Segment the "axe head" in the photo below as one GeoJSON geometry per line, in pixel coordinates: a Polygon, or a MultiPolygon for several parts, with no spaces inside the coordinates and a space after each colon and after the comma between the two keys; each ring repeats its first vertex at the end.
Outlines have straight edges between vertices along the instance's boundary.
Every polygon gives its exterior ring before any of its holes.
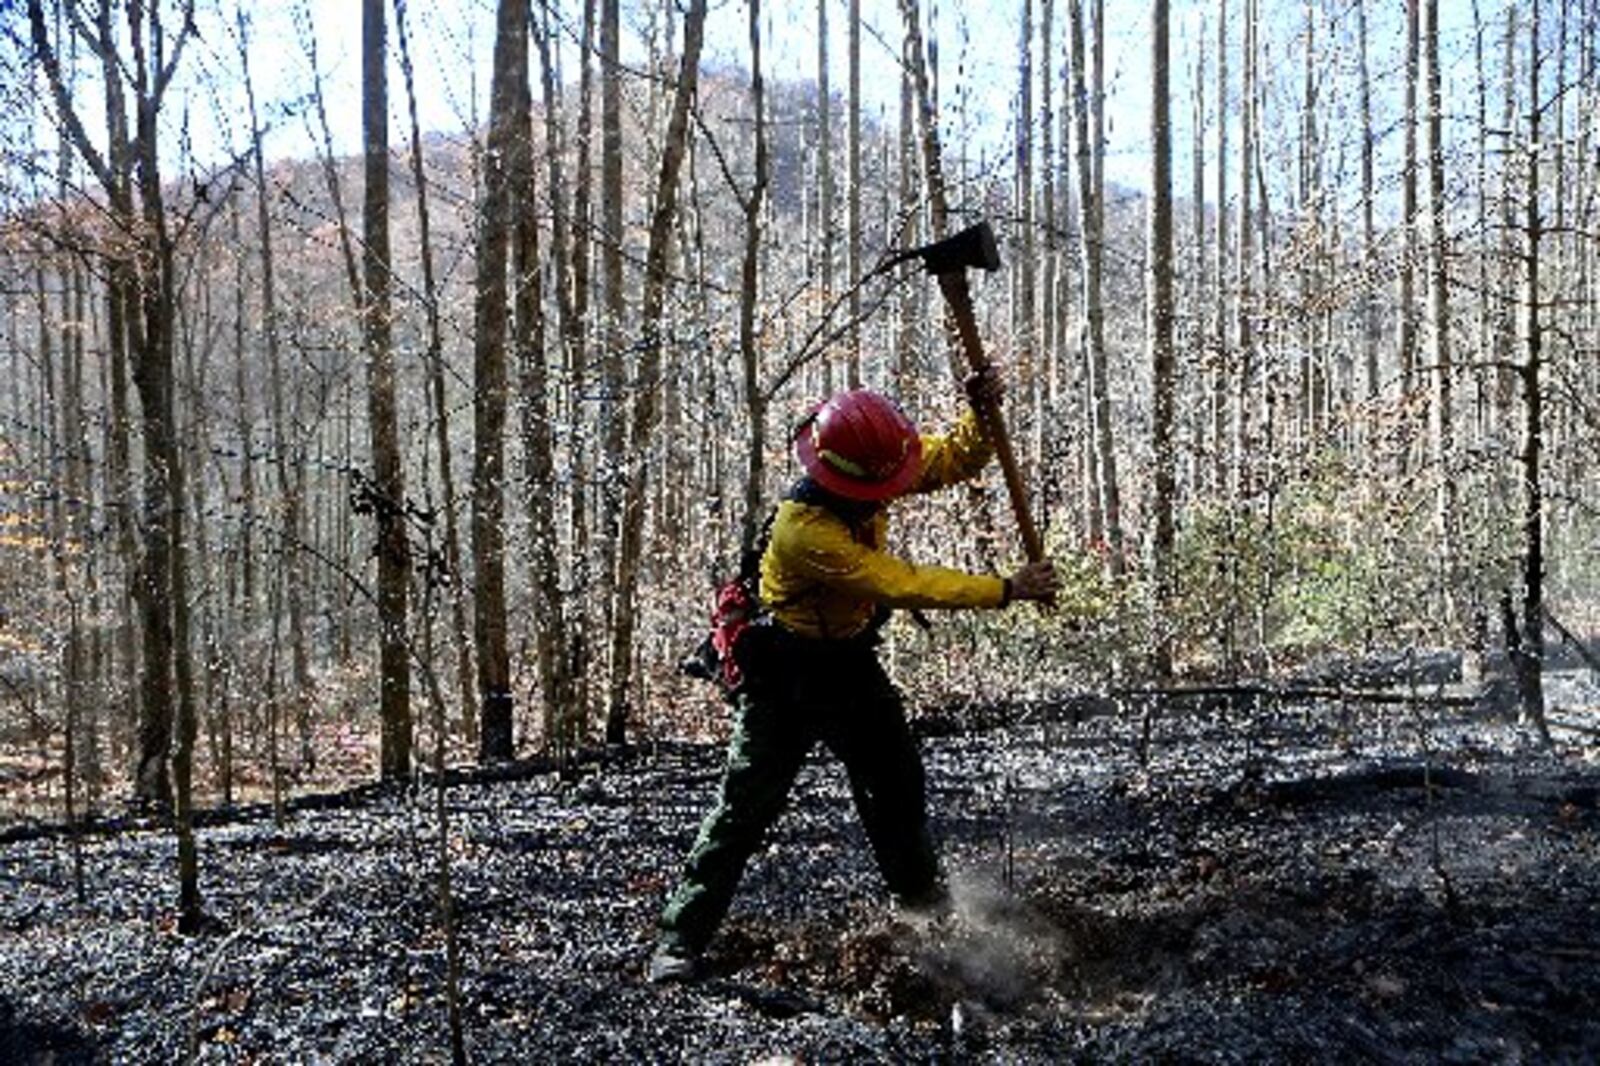
{"type": "Polygon", "coordinates": [[[907,256],[920,258],[927,273],[937,275],[961,272],[969,268],[979,268],[991,272],[997,270],[1001,264],[994,234],[988,222],[982,221],[955,234],[911,251],[907,256]]]}

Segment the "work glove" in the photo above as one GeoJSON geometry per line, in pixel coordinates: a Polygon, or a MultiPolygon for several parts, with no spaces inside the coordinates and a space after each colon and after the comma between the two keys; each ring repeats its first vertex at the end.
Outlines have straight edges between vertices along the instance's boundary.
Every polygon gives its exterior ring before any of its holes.
{"type": "Polygon", "coordinates": [[[1028,600],[1050,603],[1054,601],[1060,585],[1053,563],[1049,559],[1026,564],[1005,580],[1009,602],[1028,600]]]}

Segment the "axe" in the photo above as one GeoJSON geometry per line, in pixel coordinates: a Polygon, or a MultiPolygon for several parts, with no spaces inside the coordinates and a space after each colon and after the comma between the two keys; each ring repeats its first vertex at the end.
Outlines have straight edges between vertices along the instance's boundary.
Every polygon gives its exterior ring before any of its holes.
{"type": "MultiPolygon", "coordinates": [[[[1000,260],[993,232],[986,220],[945,238],[924,246],[895,254],[891,263],[919,257],[926,272],[935,276],[957,327],[963,350],[973,371],[982,372],[990,366],[978,332],[966,274],[967,269],[975,267],[991,272],[999,268],[1000,260]]],[[[1043,542],[1029,512],[1025,490],[1000,409],[992,402],[975,403],[976,414],[999,459],[1011,504],[1029,562],[1038,562],[1044,558],[1043,542]]]]}

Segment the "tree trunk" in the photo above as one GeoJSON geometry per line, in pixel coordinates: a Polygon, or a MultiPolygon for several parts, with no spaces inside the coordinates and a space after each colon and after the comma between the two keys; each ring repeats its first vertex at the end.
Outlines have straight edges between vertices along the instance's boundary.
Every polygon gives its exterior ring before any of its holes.
{"type": "MultiPolygon", "coordinates": [[[[588,362],[585,333],[591,299],[592,225],[592,125],[593,65],[591,59],[596,0],[584,0],[581,52],[579,113],[577,127],[577,162],[572,217],[571,319],[563,322],[573,428],[569,460],[574,470],[589,470],[587,419],[582,416],[587,394],[588,362]]],[[[596,567],[591,550],[589,495],[584,478],[574,479],[571,499],[572,589],[583,594],[574,596],[569,634],[568,671],[572,687],[568,728],[582,740],[590,733],[590,682],[592,651],[586,639],[594,612],[587,594],[596,567]]],[[[600,596],[599,615],[606,616],[610,609],[605,595],[600,596]]],[[[609,556],[602,556],[598,569],[609,575],[609,556]]],[[[602,593],[608,587],[602,579],[602,593]]]]}
{"type": "MultiPolygon", "coordinates": [[[[623,200],[623,140],[621,106],[621,69],[618,0],[600,0],[601,127],[601,271],[604,302],[601,315],[601,337],[603,346],[601,423],[603,458],[598,471],[600,490],[600,528],[596,552],[601,579],[598,594],[602,617],[598,632],[614,632],[618,579],[615,565],[625,477],[626,411],[621,402],[627,391],[627,376],[622,357],[628,346],[625,329],[623,200]]],[[[608,685],[614,685],[615,674],[629,675],[631,663],[608,663],[608,685]]]]}
{"type": "Polygon", "coordinates": [[[477,253],[474,313],[474,450],[471,537],[474,566],[474,629],[477,654],[480,709],[480,761],[508,760],[514,756],[513,719],[505,598],[503,501],[504,485],[504,430],[508,396],[506,348],[509,311],[507,281],[514,176],[512,170],[531,133],[523,103],[528,93],[527,0],[500,0],[498,7],[489,128],[477,253]]]}
{"type": "Polygon", "coordinates": [[[1523,391],[1523,436],[1520,454],[1523,484],[1522,639],[1517,671],[1524,721],[1535,726],[1543,743],[1549,746],[1550,736],[1545,717],[1542,678],[1545,570],[1543,513],[1545,505],[1542,472],[1544,423],[1541,374],[1544,362],[1540,267],[1544,224],[1540,204],[1541,114],[1540,0],[1531,0],[1528,31],[1528,139],[1524,149],[1527,176],[1522,193],[1524,216],[1523,282],[1524,358],[1520,373],[1523,391]]]}
{"type": "Polygon", "coordinates": [[[377,590],[380,642],[380,773],[387,780],[410,774],[412,735],[407,615],[409,560],[405,490],[398,432],[396,373],[391,345],[391,289],[388,215],[389,185],[386,23],[383,0],[363,0],[363,130],[364,152],[363,277],[365,297],[362,308],[363,337],[368,373],[368,413],[373,472],[369,501],[377,528],[378,583],[377,590]]]}
{"type": "Polygon", "coordinates": [[[745,483],[741,538],[741,560],[755,550],[759,531],[766,442],[766,396],[761,384],[761,362],[756,327],[756,315],[760,284],[760,255],[769,171],[764,78],[761,65],[760,0],[749,0],[749,38],[751,53],[751,103],[754,127],[754,183],[744,203],[745,240],[741,279],[739,325],[740,351],[750,435],[750,446],[745,483]]]}
{"type": "Polygon", "coordinates": [[[238,45],[251,129],[251,159],[257,191],[257,239],[259,244],[263,334],[266,345],[269,394],[273,426],[273,459],[283,511],[282,528],[277,531],[285,574],[285,591],[294,686],[289,699],[298,716],[307,713],[311,697],[308,659],[305,640],[304,597],[304,502],[299,480],[305,461],[292,429],[284,400],[285,388],[277,320],[275,269],[262,143],[265,132],[260,125],[249,57],[248,25],[241,8],[237,13],[238,45]]]}
{"type": "MultiPolygon", "coordinates": [[[[1082,296],[1084,323],[1080,339],[1087,376],[1094,481],[1112,573],[1121,574],[1124,564],[1123,540],[1108,371],[1109,367],[1105,343],[1102,286],[1104,239],[1104,211],[1096,180],[1102,144],[1098,136],[1091,138],[1091,127],[1098,129],[1098,109],[1091,110],[1091,91],[1086,83],[1085,36],[1082,0],[1069,0],[1069,15],[1072,61],[1080,243],[1083,272],[1082,296]]],[[[1101,99],[1103,70],[1095,66],[1092,99],[1101,99]]],[[[1094,31],[1097,40],[1101,31],[1097,26],[1094,31]]]]}
{"type": "MultiPolygon", "coordinates": [[[[128,402],[129,366],[138,333],[134,305],[138,284],[134,258],[125,254],[110,254],[106,263],[107,381],[109,415],[104,428],[105,463],[104,490],[115,538],[125,599],[136,609],[120,613],[113,640],[114,658],[122,676],[117,679],[117,701],[123,705],[111,735],[121,748],[130,747],[143,714],[142,702],[135,697],[140,671],[139,602],[143,590],[136,530],[132,466],[131,419],[128,402]]],[[[108,152],[102,161],[84,148],[87,138],[71,108],[65,104],[58,70],[51,53],[40,51],[51,86],[74,147],[86,158],[105,191],[113,224],[131,233],[133,224],[133,153],[128,129],[122,69],[114,43],[111,5],[103,5],[96,15],[89,46],[99,60],[108,152]]],[[[136,768],[135,795],[140,795],[136,768]]]]}
{"type": "MultiPolygon", "coordinates": [[[[534,593],[535,639],[544,721],[559,720],[568,697],[562,661],[567,640],[557,546],[555,461],[547,366],[538,231],[539,202],[532,136],[532,119],[527,51],[524,43],[515,89],[514,130],[507,167],[511,197],[514,348],[519,379],[523,481],[528,518],[530,578],[534,593]]],[[[577,735],[563,732],[550,746],[563,758],[572,755],[577,735]]],[[[506,0],[526,9],[526,0],[506,0]]]]}
{"type": "Polygon", "coordinates": [[[1232,396],[1234,418],[1232,448],[1232,490],[1236,500],[1249,496],[1254,490],[1251,454],[1253,393],[1255,385],[1255,342],[1253,317],[1256,313],[1254,288],[1255,240],[1253,201],[1254,186],[1256,82],[1256,19],[1255,0],[1245,0],[1241,47],[1242,55],[1239,237],[1239,249],[1236,265],[1235,339],[1236,357],[1232,396]]]}
{"type": "Polygon", "coordinates": [[[1295,271],[1300,309],[1296,326],[1298,352],[1291,440],[1296,456],[1309,455],[1321,430],[1324,382],[1327,378],[1324,350],[1317,332],[1321,315],[1316,309],[1322,288],[1317,272],[1324,237],[1319,188],[1316,67],[1318,62],[1315,5],[1308,0],[1303,7],[1302,58],[1302,86],[1297,157],[1296,207],[1304,243],[1295,271]]]}
{"type": "Polygon", "coordinates": [[[452,459],[439,296],[433,265],[431,215],[406,22],[406,0],[393,0],[409,119],[412,172],[418,216],[418,237],[427,325],[427,363],[441,490],[440,508],[444,519],[444,559],[449,592],[450,634],[455,656],[455,674],[465,741],[471,746],[477,739],[477,716],[474,712],[474,679],[471,649],[471,635],[466,622],[466,594],[457,517],[457,495],[452,459]]]}
{"type": "Polygon", "coordinates": [[[850,100],[847,135],[846,183],[847,187],[846,218],[846,270],[849,289],[848,318],[847,385],[853,389],[861,387],[863,381],[861,361],[861,253],[862,229],[861,120],[862,104],[861,81],[861,29],[860,0],[848,0],[848,88],[850,100]]]}
{"type": "MultiPolygon", "coordinates": [[[[102,156],[85,132],[56,58],[40,0],[28,0],[31,37],[69,137],[107,192],[114,220],[130,241],[129,249],[113,252],[110,268],[120,292],[119,309],[134,358],[133,379],[141,404],[141,428],[144,441],[143,554],[135,581],[144,656],[141,685],[138,767],[135,782],[136,798],[166,810],[173,804],[172,755],[174,716],[174,667],[173,596],[182,588],[181,559],[174,560],[174,545],[180,535],[181,510],[175,510],[173,488],[177,458],[172,400],[172,248],[167,230],[155,141],[161,101],[190,33],[187,24],[174,42],[156,36],[157,14],[130,20],[126,36],[130,56],[119,56],[108,6],[100,12],[95,36],[83,35],[100,59],[106,78],[110,158],[102,156]],[[124,79],[131,81],[135,119],[133,138],[127,138],[124,79]],[[136,208],[128,175],[136,170],[139,202],[136,208]]],[[[186,823],[183,810],[179,812],[180,851],[186,823]]]]}
{"type": "MultiPolygon", "coordinates": [[[[247,315],[246,286],[246,257],[235,257],[234,292],[234,370],[235,428],[241,453],[239,493],[242,522],[236,549],[238,561],[236,583],[232,566],[229,570],[230,603],[234,612],[233,624],[240,637],[254,632],[256,588],[256,570],[253,529],[256,513],[254,466],[251,460],[254,436],[247,371],[249,356],[246,346],[244,327],[247,315]]],[[[224,805],[233,804],[235,724],[230,701],[224,706],[221,724],[221,785],[224,805]]],[[[244,691],[251,691],[250,676],[245,667],[246,659],[235,642],[225,647],[227,677],[244,691]]],[[[237,203],[230,205],[230,235],[236,247],[242,247],[237,203]]]]}
{"type": "MultiPolygon", "coordinates": [[[[1015,294],[1011,324],[1014,341],[1014,376],[1017,399],[1013,409],[1031,416],[1038,375],[1038,336],[1036,330],[1036,203],[1034,194],[1033,17],[1033,0],[1022,0],[1018,70],[1018,115],[1014,145],[1016,172],[1014,198],[1019,219],[1022,255],[1012,279],[1015,294]]],[[[1023,461],[1028,481],[1032,482],[1037,457],[1031,448],[1024,448],[1023,461]]],[[[1031,441],[1032,436],[1029,432],[1023,439],[1031,441]]]]}
{"type": "MultiPolygon", "coordinates": [[[[90,322],[85,265],[75,260],[68,271],[71,302],[70,323],[64,326],[62,383],[60,394],[65,461],[66,519],[64,527],[68,541],[81,554],[74,611],[67,652],[73,668],[66,678],[69,714],[76,719],[73,738],[75,766],[86,789],[84,812],[92,811],[96,781],[101,768],[99,734],[103,693],[98,673],[89,672],[93,665],[91,650],[99,636],[99,622],[84,627],[80,614],[85,600],[92,619],[98,618],[99,590],[97,568],[98,552],[85,542],[86,532],[97,527],[91,476],[92,451],[86,429],[84,366],[90,322]]],[[[70,166],[70,144],[62,143],[63,168],[70,166]]]]}
{"type": "Polygon", "coordinates": [[[1175,458],[1173,446],[1174,399],[1176,374],[1174,351],[1173,245],[1169,63],[1169,0],[1155,0],[1152,6],[1151,109],[1152,191],[1149,220],[1149,339],[1153,397],[1154,519],[1153,568],[1158,631],[1153,666],[1157,679],[1169,678],[1173,667],[1171,629],[1165,624],[1171,599],[1174,537],[1175,458]]]}
{"type": "MultiPolygon", "coordinates": [[[[916,243],[919,212],[915,97],[910,65],[909,40],[902,44],[903,68],[900,77],[899,127],[897,133],[898,177],[897,201],[900,224],[893,243],[896,247],[909,248],[916,243]]],[[[915,376],[913,362],[920,347],[915,342],[920,316],[916,314],[918,304],[910,286],[903,286],[898,289],[894,307],[896,334],[893,350],[895,392],[908,407],[913,404],[912,385],[915,376]]]]}
{"type": "Polygon", "coordinates": [[[707,6],[706,0],[692,0],[684,23],[684,47],[655,190],[641,304],[641,332],[638,376],[628,444],[629,470],[616,563],[616,589],[611,652],[611,670],[606,730],[607,744],[625,744],[628,726],[628,694],[637,606],[638,567],[642,554],[646,499],[649,487],[649,451],[658,418],[663,338],[662,323],[668,278],[667,261],[677,202],[678,178],[687,143],[690,106],[695,96],[707,6]]]}
{"type": "MultiPolygon", "coordinates": [[[[818,136],[816,153],[818,200],[818,247],[817,258],[822,289],[818,303],[823,306],[831,306],[834,293],[834,248],[836,243],[832,141],[832,110],[828,12],[829,0],[817,0],[817,106],[818,136]]],[[[822,362],[824,392],[830,394],[836,389],[833,362],[824,351],[822,362]]]]}
{"type": "MultiPolygon", "coordinates": [[[[1494,355],[1496,371],[1495,406],[1497,435],[1508,440],[1512,431],[1519,372],[1513,368],[1517,346],[1516,300],[1502,296],[1496,302],[1494,355]]],[[[1509,293],[1523,286],[1526,278],[1517,276],[1516,264],[1520,251],[1516,246],[1516,208],[1519,198],[1518,186],[1521,180],[1511,153],[1503,154],[1501,168],[1499,225],[1502,235],[1500,254],[1503,292],[1509,293]]],[[[1500,128],[1509,134],[1514,120],[1516,95],[1515,75],[1518,5],[1514,0],[1506,5],[1502,71],[1500,128]]]]}
{"type": "Polygon", "coordinates": [[[160,706],[150,717],[171,720],[176,702],[176,735],[172,758],[179,868],[179,927],[181,932],[195,933],[201,923],[197,852],[193,826],[192,773],[196,723],[189,638],[184,521],[184,485],[174,406],[173,345],[175,326],[174,248],[168,228],[158,159],[157,128],[161,93],[171,69],[152,68],[149,60],[161,57],[164,47],[152,8],[148,42],[143,35],[146,27],[136,24],[130,37],[137,120],[136,157],[142,216],[141,312],[144,339],[134,381],[141,399],[145,440],[146,602],[146,703],[160,706]]]}
{"type": "MultiPolygon", "coordinates": [[[[333,208],[339,245],[352,307],[356,309],[358,322],[365,323],[367,298],[351,235],[326,107],[314,28],[307,23],[302,42],[310,67],[312,100],[321,140],[320,159],[324,180],[333,208]]],[[[355,457],[353,384],[347,376],[342,386],[343,430],[342,452],[352,483],[352,492],[341,493],[338,507],[336,544],[340,545],[339,563],[347,573],[355,572],[362,566],[355,561],[359,550],[353,546],[354,515],[357,505],[353,500],[359,496],[364,513],[372,511],[368,501],[370,485],[358,481],[355,457]]],[[[352,659],[354,597],[349,589],[340,589],[338,595],[341,605],[338,614],[338,656],[341,663],[348,664],[352,659]]],[[[366,336],[363,324],[362,342],[365,353],[366,336]]]]}
{"type": "MultiPolygon", "coordinates": [[[[566,460],[571,470],[583,470],[584,433],[578,421],[585,347],[583,314],[587,306],[587,230],[574,223],[587,217],[590,83],[590,64],[587,51],[594,4],[586,2],[578,126],[579,157],[576,187],[570,198],[566,186],[566,154],[560,119],[563,111],[561,81],[551,46],[550,6],[544,8],[545,32],[534,37],[539,51],[544,107],[549,196],[552,207],[551,239],[559,334],[567,383],[565,395],[551,398],[559,409],[552,418],[571,427],[566,439],[566,460]]],[[[555,568],[556,502],[552,497],[549,538],[551,545],[551,588],[545,595],[557,603],[562,626],[557,641],[554,683],[544,702],[543,734],[546,742],[559,756],[575,750],[582,741],[585,721],[580,685],[583,667],[572,660],[580,644],[573,631],[584,627],[582,597],[562,594],[561,573],[555,568]]],[[[568,520],[571,546],[567,589],[585,589],[587,584],[585,525],[581,520],[568,520]]],[[[570,479],[570,514],[581,518],[585,495],[582,477],[570,479]]]]}
{"type": "Polygon", "coordinates": [[[917,0],[898,0],[907,35],[908,67],[913,84],[928,214],[928,236],[934,240],[941,239],[947,234],[949,210],[947,189],[943,174],[942,153],[934,92],[931,82],[929,60],[925,55],[917,0]]]}
{"type": "MultiPolygon", "coordinates": [[[[1417,106],[1419,62],[1419,0],[1406,0],[1406,49],[1405,112],[1403,118],[1405,132],[1402,180],[1402,212],[1403,242],[1399,267],[1397,302],[1397,350],[1402,396],[1409,397],[1414,386],[1416,351],[1416,323],[1414,287],[1414,267],[1417,257],[1416,217],[1418,209],[1417,106]]],[[[1402,453],[1402,463],[1409,465],[1406,456],[1402,453]]]]}
{"type": "Polygon", "coordinates": [[[1183,466],[1179,476],[1197,494],[1205,488],[1210,470],[1202,467],[1207,431],[1212,421],[1209,406],[1215,377],[1204,372],[1210,361],[1206,317],[1210,308],[1208,265],[1205,145],[1207,73],[1207,28],[1202,15],[1198,29],[1191,83],[1191,144],[1190,229],[1192,242],[1189,255],[1188,300],[1186,311],[1187,331],[1179,343],[1188,351],[1191,381],[1178,391],[1179,412],[1179,417],[1187,420],[1189,446],[1180,452],[1183,466]]]}
{"type": "MultiPolygon", "coordinates": [[[[65,639],[60,648],[60,694],[64,705],[62,778],[65,822],[68,828],[75,895],[80,904],[85,898],[82,839],[78,831],[80,760],[85,723],[85,637],[81,620],[79,568],[71,560],[91,558],[84,539],[90,517],[86,513],[87,457],[82,429],[81,367],[84,332],[81,269],[74,261],[56,270],[61,287],[60,310],[53,323],[48,313],[44,273],[45,255],[41,252],[36,276],[39,302],[38,343],[41,366],[42,402],[47,404],[43,426],[52,465],[58,463],[63,476],[61,490],[54,495],[49,533],[55,590],[65,604],[68,616],[65,639]],[[59,374],[52,373],[49,354],[51,324],[59,328],[60,344],[59,374]],[[74,293],[79,297],[75,305],[68,302],[74,293]]],[[[65,204],[73,178],[72,146],[64,128],[59,132],[57,197],[65,204]]]]}
{"type": "MultiPolygon", "coordinates": [[[[1493,346],[1493,300],[1490,295],[1492,247],[1490,235],[1489,164],[1491,131],[1489,125],[1489,74],[1486,47],[1486,29],[1479,0],[1472,0],[1473,44],[1475,83],[1475,139],[1476,157],[1474,173],[1475,224],[1481,243],[1475,258],[1475,281],[1478,294],[1475,313],[1472,415],[1466,447],[1470,449],[1486,446],[1491,425],[1491,391],[1493,346]]],[[[1475,603],[1480,594],[1474,591],[1473,596],[1475,603]]]]}
{"type": "Polygon", "coordinates": [[[1230,365],[1228,286],[1228,208],[1227,197],[1229,105],[1228,96],[1228,0],[1218,0],[1216,107],[1217,147],[1215,210],[1216,230],[1214,277],[1216,287],[1212,339],[1215,349],[1211,405],[1212,484],[1216,493],[1225,494],[1231,484],[1229,439],[1230,365]]]}
{"type": "Polygon", "coordinates": [[[1379,390],[1378,335],[1378,305],[1373,283],[1376,267],[1374,210],[1375,172],[1375,135],[1373,130],[1368,48],[1368,0],[1356,0],[1358,51],[1359,104],[1361,131],[1362,274],[1367,280],[1361,302],[1361,337],[1364,372],[1364,399],[1369,405],[1375,401],[1379,390]]]}
{"type": "Polygon", "coordinates": [[[1054,464],[1049,457],[1054,435],[1050,425],[1055,408],[1060,349],[1054,327],[1057,311],[1057,291],[1060,248],[1057,230],[1057,169],[1060,164],[1056,154],[1055,133],[1053,60],[1054,30],[1054,0],[1040,0],[1039,123],[1041,141],[1040,200],[1043,246],[1042,268],[1039,287],[1040,309],[1034,325],[1034,338],[1039,350],[1029,401],[1032,430],[1029,451],[1040,488],[1041,521],[1044,528],[1049,529],[1054,464]]]}
{"type": "Polygon", "coordinates": [[[1428,263],[1429,354],[1433,383],[1430,439],[1436,484],[1435,521],[1439,555],[1445,626],[1453,626],[1457,621],[1455,596],[1458,588],[1456,529],[1456,480],[1452,465],[1454,442],[1452,353],[1449,332],[1448,255],[1444,197],[1444,155],[1440,74],[1438,0],[1423,0],[1424,60],[1426,64],[1425,126],[1428,173],[1429,252],[1428,263]]]}

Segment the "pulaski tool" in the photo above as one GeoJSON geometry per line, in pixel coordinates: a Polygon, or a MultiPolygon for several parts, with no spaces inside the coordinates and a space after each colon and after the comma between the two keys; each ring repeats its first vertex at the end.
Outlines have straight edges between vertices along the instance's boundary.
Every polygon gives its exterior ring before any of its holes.
{"type": "MultiPolygon", "coordinates": [[[[982,221],[944,239],[893,255],[891,263],[920,258],[925,272],[935,276],[955,323],[965,356],[973,372],[982,372],[991,366],[978,332],[966,271],[976,267],[992,273],[1001,265],[994,234],[988,222],[982,221]]],[[[1043,541],[1032,519],[1014,452],[999,407],[992,402],[975,403],[976,412],[1001,464],[1009,497],[1029,562],[1038,562],[1044,559],[1043,541]]]]}

